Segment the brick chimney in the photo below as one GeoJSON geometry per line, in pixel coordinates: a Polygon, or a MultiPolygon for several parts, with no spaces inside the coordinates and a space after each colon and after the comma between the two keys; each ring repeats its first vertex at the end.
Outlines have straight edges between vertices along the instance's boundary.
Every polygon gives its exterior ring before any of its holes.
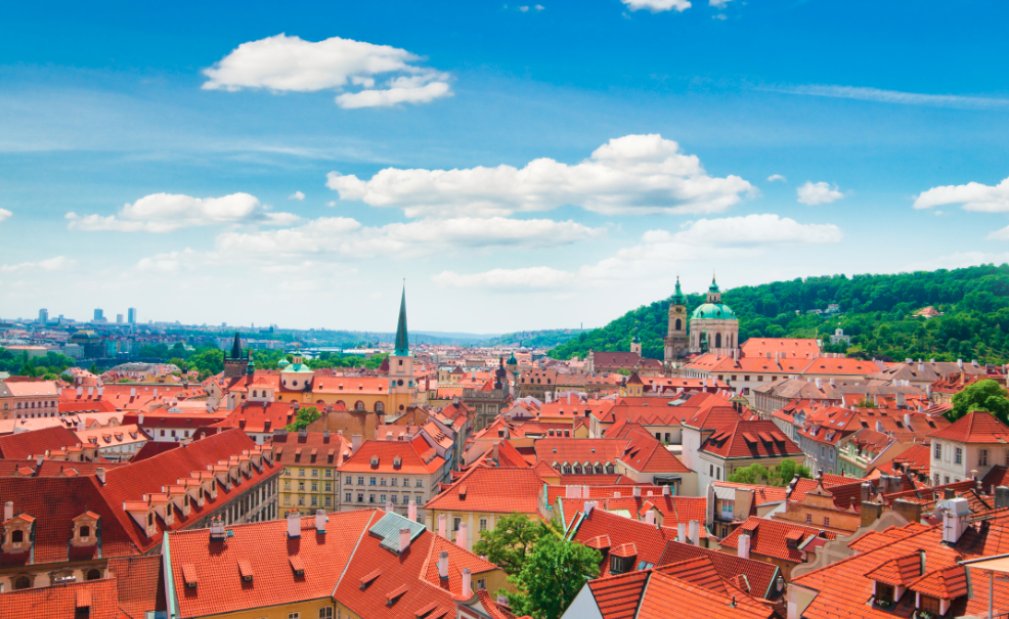
{"type": "Polygon", "coordinates": [[[403,554],[409,549],[411,541],[411,530],[408,528],[399,528],[399,550],[400,554],[403,554]]]}
{"type": "Polygon", "coordinates": [[[301,528],[301,518],[299,512],[292,512],[287,515],[287,534],[288,538],[300,538],[301,528]]]}
{"type": "Polygon", "coordinates": [[[748,534],[741,534],[737,539],[737,557],[744,559],[750,559],[751,540],[751,536],[748,534]]]}

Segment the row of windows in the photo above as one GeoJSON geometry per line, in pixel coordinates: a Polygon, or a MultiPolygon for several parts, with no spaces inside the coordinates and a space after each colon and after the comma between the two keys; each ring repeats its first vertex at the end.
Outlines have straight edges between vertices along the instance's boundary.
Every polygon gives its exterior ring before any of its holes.
{"type": "MultiPolygon", "coordinates": [[[[299,481],[297,484],[297,491],[304,492],[309,488],[304,481],[299,481]]],[[[320,487],[318,482],[311,482],[310,487],[311,492],[318,492],[320,487]]],[[[284,480],[284,491],[292,491],[292,484],[290,480],[284,480]]],[[[332,482],[325,482],[324,487],[324,492],[332,492],[332,482]]]]}
{"type": "Polygon", "coordinates": [[[48,408],[53,408],[57,406],[57,402],[55,401],[43,402],[45,401],[38,401],[22,402],[18,401],[16,404],[16,409],[21,409],[48,408]]]}
{"type": "MultiPolygon", "coordinates": [[[[401,498],[399,494],[381,494],[377,495],[372,493],[366,495],[362,492],[356,493],[356,503],[363,504],[367,496],[367,503],[384,505],[388,501],[395,505],[408,505],[411,494],[403,493],[401,498]]],[[[354,502],[354,493],[350,492],[346,492],[344,496],[344,503],[350,504],[354,502]]],[[[417,504],[421,504],[424,502],[422,493],[415,493],[414,497],[417,504]]]]}
{"type": "MultiPolygon", "coordinates": [[[[372,476],[368,478],[367,484],[365,484],[365,476],[357,476],[357,485],[362,486],[366,485],[371,486],[378,486],[382,487],[386,486],[397,487],[399,484],[399,478],[389,478],[372,476]]],[[[402,477],[402,485],[405,489],[410,486],[410,477],[402,477]]],[[[416,478],[413,485],[416,488],[423,488],[423,479],[416,478]]],[[[349,475],[345,477],[345,485],[350,486],[354,485],[353,477],[349,475]]]]}
{"type": "MultiPolygon", "coordinates": [[[[326,469],[321,469],[324,471],[323,476],[327,477],[331,477],[333,474],[333,469],[329,468],[324,468],[326,469]]],[[[297,468],[297,476],[302,477],[306,477],[306,468],[297,468]]],[[[311,477],[318,477],[320,468],[311,468],[311,477]]]]}
{"type": "MultiPolygon", "coordinates": [[[[990,459],[990,450],[987,448],[982,448],[978,450],[978,466],[988,466],[990,459]]],[[[958,446],[953,446],[953,463],[958,465],[963,464],[963,449],[958,446]]],[[[935,442],[933,449],[934,460],[942,460],[944,450],[941,442],[935,442]]],[[[1005,464],[1009,467],[1009,449],[1005,453],[1005,464]]]]}

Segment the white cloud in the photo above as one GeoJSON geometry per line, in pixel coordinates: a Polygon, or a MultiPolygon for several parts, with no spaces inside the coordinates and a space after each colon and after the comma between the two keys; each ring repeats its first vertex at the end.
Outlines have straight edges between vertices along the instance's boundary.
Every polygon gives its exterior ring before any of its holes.
{"type": "Polygon", "coordinates": [[[797,189],[797,199],[800,203],[808,205],[818,205],[832,203],[844,197],[844,193],[836,186],[823,181],[817,182],[807,181],[797,189]]]}
{"type": "Polygon", "coordinates": [[[444,271],[434,276],[431,280],[437,285],[449,288],[476,288],[506,290],[527,289],[547,289],[569,284],[573,277],[572,273],[545,266],[509,269],[500,268],[472,274],[462,274],[451,271],[444,271]]]}
{"type": "Polygon", "coordinates": [[[709,5],[712,7],[721,9],[726,7],[733,0],[709,0],[709,5]]]}
{"type": "Polygon", "coordinates": [[[964,210],[990,213],[1009,212],[1009,177],[994,186],[976,182],[971,182],[961,185],[951,185],[934,187],[927,190],[918,195],[914,203],[914,209],[926,209],[938,206],[953,205],[961,205],[964,210]]]}
{"type": "Polygon", "coordinates": [[[688,0],[621,0],[625,5],[632,10],[648,10],[654,12],[662,12],[672,10],[682,12],[691,7],[691,2],[688,0]]]}
{"type": "Polygon", "coordinates": [[[1009,105],[1009,99],[963,95],[918,93],[865,87],[834,85],[803,85],[793,87],[767,88],[765,90],[790,94],[846,99],[904,105],[965,108],[982,108],[1003,107],[1009,105]]]}
{"type": "Polygon", "coordinates": [[[0,223],[8,219],[13,216],[12,211],[4,208],[0,208],[0,223]]]}
{"type": "Polygon", "coordinates": [[[637,278],[654,277],[660,264],[664,273],[671,266],[709,258],[714,251],[722,258],[748,259],[760,254],[767,247],[832,244],[841,241],[844,233],[834,224],[804,224],[776,214],[755,214],[746,216],[697,220],[687,224],[677,231],[658,229],[645,232],[639,243],[621,249],[611,256],[573,271],[563,271],[544,266],[513,269],[499,269],[469,274],[461,274],[449,271],[436,276],[435,282],[443,286],[485,288],[502,287],[515,288],[522,287],[531,288],[626,281],[637,278]],[[533,273],[539,276],[534,282],[533,273]]]}
{"type": "Polygon", "coordinates": [[[787,182],[786,176],[776,173],[767,177],[767,182],[787,182]]]}
{"type": "Polygon", "coordinates": [[[10,264],[0,265],[0,272],[7,273],[15,273],[27,271],[56,271],[63,270],[74,265],[75,261],[64,256],[56,256],[47,259],[10,264]]]}
{"type": "Polygon", "coordinates": [[[219,197],[199,198],[183,194],[156,193],[145,196],[132,203],[125,204],[118,213],[111,215],[88,214],[83,216],[71,211],[65,215],[70,228],[86,231],[108,231],[165,233],[185,228],[212,225],[259,222],[277,225],[289,225],[298,219],[294,214],[268,211],[254,195],[240,192],[219,197]]]}
{"type": "Polygon", "coordinates": [[[200,259],[200,254],[190,248],[157,254],[153,256],[142,258],[137,264],[137,268],[142,271],[146,271],[166,273],[172,273],[192,267],[202,263],[200,259]]]}
{"type": "Polygon", "coordinates": [[[235,91],[243,89],[266,89],[276,92],[314,92],[328,90],[337,91],[336,103],[345,108],[382,107],[405,103],[425,103],[451,94],[448,74],[418,65],[418,57],[404,49],[335,37],[316,42],[303,40],[298,36],[278,35],[241,44],[212,67],[203,71],[208,79],[203,85],[203,89],[235,91]]]}
{"type": "Polygon", "coordinates": [[[227,232],[218,236],[216,246],[218,254],[247,254],[277,256],[282,255],[293,256],[321,253],[327,253],[360,258],[387,255],[393,253],[412,256],[444,252],[462,247],[514,246],[533,247],[548,243],[560,245],[599,236],[604,231],[572,221],[557,221],[546,219],[523,220],[503,218],[455,218],[443,220],[424,220],[366,228],[354,219],[341,217],[325,217],[310,221],[298,227],[256,232],[227,232]]]}
{"type": "Polygon", "coordinates": [[[306,196],[303,192],[299,190],[294,192],[288,196],[288,200],[300,201],[304,201],[306,196]]]}
{"type": "Polygon", "coordinates": [[[360,201],[374,207],[402,208],[408,217],[503,216],[518,212],[544,211],[568,205],[580,206],[591,211],[609,214],[636,213],[640,214],[669,213],[705,214],[725,211],[756,190],[751,184],[738,176],[715,177],[707,175],[697,156],[684,154],[676,142],[653,134],[628,136],[612,139],[595,150],[588,159],[572,165],[547,158],[534,159],[520,169],[509,165],[441,170],[385,168],[366,180],[353,176],[330,172],[326,184],[344,200],[360,201]]]}

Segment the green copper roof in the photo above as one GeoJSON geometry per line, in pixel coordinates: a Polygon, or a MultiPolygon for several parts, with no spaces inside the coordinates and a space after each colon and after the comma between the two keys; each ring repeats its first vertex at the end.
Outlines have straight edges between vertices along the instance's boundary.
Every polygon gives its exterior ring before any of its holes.
{"type": "Polygon", "coordinates": [[[409,356],[409,349],[407,323],[405,293],[405,284],[402,293],[395,342],[395,356],[409,356]]]}
{"type": "Polygon", "coordinates": [[[736,320],[737,318],[732,309],[728,306],[724,304],[704,303],[696,308],[692,314],[692,319],[711,319],[736,320]]]}
{"type": "Polygon", "coordinates": [[[712,280],[710,287],[709,285],[709,292],[716,293],[720,292],[719,288],[716,281],[714,274],[712,280]]]}
{"type": "Polygon", "coordinates": [[[682,291],[680,281],[677,275],[674,294],[672,298],[672,303],[678,305],[686,305],[686,298],[682,291]]]}

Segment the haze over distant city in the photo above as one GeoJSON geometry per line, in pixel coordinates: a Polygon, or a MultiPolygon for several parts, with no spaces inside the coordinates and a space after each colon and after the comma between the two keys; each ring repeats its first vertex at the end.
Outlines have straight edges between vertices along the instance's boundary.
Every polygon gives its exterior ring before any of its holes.
{"type": "Polygon", "coordinates": [[[3,316],[35,316],[40,307],[86,321],[99,306],[111,315],[137,306],[146,320],[392,331],[402,282],[406,277],[411,326],[417,330],[492,333],[529,329],[600,325],[634,307],[670,295],[677,273],[688,292],[704,291],[714,270],[723,288],[816,274],[902,271],[1009,261],[1009,169],[1005,155],[1009,101],[1000,59],[1009,56],[1009,41],[1002,32],[1009,7],[994,2],[836,3],[766,0],[550,2],[534,3],[283,3],[134,5],[130,3],[11,5],[0,23],[0,281],[3,316]]]}

